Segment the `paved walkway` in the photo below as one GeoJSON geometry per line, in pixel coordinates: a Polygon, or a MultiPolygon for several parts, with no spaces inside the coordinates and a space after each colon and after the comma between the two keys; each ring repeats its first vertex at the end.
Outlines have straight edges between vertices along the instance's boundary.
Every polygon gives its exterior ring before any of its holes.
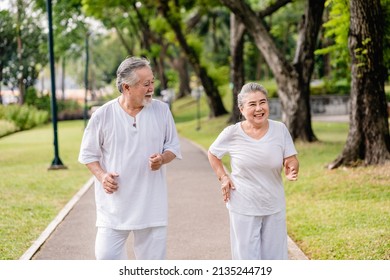
{"type": "MultiPolygon", "coordinates": [[[[168,195],[169,199],[169,217],[167,255],[167,260],[219,260],[230,259],[229,228],[228,212],[221,198],[218,182],[210,166],[204,149],[185,139],[181,139],[181,145],[183,160],[175,160],[168,165],[167,177],[169,189],[168,195]]],[[[94,260],[94,244],[96,231],[95,224],[95,204],[91,179],[68,204],[42,234],[36,242],[20,259],[61,260],[94,260]]],[[[307,259],[295,244],[289,238],[289,259],[307,259]]],[[[130,259],[135,259],[131,249],[132,238],[128,238],[130,259]]]]}

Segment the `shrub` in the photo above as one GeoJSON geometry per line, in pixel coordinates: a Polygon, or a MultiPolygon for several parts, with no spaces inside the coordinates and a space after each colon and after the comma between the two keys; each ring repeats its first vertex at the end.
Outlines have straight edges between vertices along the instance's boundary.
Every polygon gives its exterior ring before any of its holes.
{"type": "Polygon", "coordinates": [[[17,131],[19,130],[13,122],[1,119],[0,120],[0,137],[2,137],[13,133],[17,131]]]}
{"type": "Polygon", "coordinates": [[[0,119],[6,121],[11,122],[15,125],[16,129],[15,131],[31,129],[31,128],[47,122],[49,118],[48,112],[40,110],[37,110],[34,106],[24,105],[20,106],[20,105],[13,104],[6,106],[0,105],[0,119]]]}
{"type": "Polygon", "coordinates": [[[347,79],[341,79],[337,80],[325,80],[325,87],[327,94],[347,95],[350,93],[350,81],[347,79]]]}

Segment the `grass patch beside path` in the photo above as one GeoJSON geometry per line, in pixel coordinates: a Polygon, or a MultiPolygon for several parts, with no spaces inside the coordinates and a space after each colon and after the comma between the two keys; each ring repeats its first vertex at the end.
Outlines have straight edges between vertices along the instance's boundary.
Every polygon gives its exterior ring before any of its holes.
{"type": "Polygon", "coordinates": [[[58,213],[80,188],[84,185],[91,175],[85,166],[78,163],[77,159],[84,126],[83,121],[58,122],[58,132],[59,154],[61,161],[69,168],[65,170],[48,170],[54,157],[53,134],[52,126],[48,125],[0,138],[0,202],[0,259],[18,259],[34,242],[58,213]]]}
{"type": "MultiPolygon", "coordinates": [[[[301,168],[298,182],[285,181],[288,232],[292,239],[296,242],[309,258],[314,259],[377,260],[390,259],[390,164],[379,167],[342,168],[334,170],[328,170],[324,167],[336,158],[342,150],[347,136],[348,128],[348,123],[333,123],[313,122],[313,129],[320,141],[315,143],[296,143],[301,168]]],[[[207,149],[217,136],[227,124],[228,115],[214,119],[202,118],[201,130],[196,130],[197,124],[196,120],[178,123],[177,128],[180,135],[190,139],[207,149]]],[[[225,165],[229,167],[229,159],[225,156],[224,161],[225,165]]],[[[180,115],[179,109],[175,114],[180,115]]]]}
{"type": "Polygon", "coordinates": [[[322,142],[309,144],[305,143],[296,143],[301,167],[299,180],[295,182],[286,182],[287,216],[289,234],[299,245],[304,252],[312,259],[344,259],[353,260],[390,259],[390,164],[374,167],[342,168],[334,170],[326,170],[325,165],[335,159],[343,148],[348,128],[347,124],[327,123],[313,123],[313,130],[322,142]],[[344,132],[339,129],[344,125],[344,132]]]}

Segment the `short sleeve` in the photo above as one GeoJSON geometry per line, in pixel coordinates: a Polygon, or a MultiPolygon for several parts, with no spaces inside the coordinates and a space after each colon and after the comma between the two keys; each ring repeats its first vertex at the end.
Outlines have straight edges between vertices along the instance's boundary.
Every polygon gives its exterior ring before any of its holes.
{"type": "Polygon", "coordinates": [[[87,127],[85,129],[82,140],[78,159],[81,164],[87,164],[92,162],[99,161],[101,157],[101,150],[102,140],[100,136],[101,132],[98,126],[98,117],[96,117],[96,111],[92,116],[88,123],[87,127]]]}
{"type": "Polygon", "coordinates": [[[234,126],[229,126],[224,129],[219,135],[209,148],[209,152],[215,156],[220,159],[227,153],[229,152],[229,143],[231,140],[231,134],[233,127],[234,126]]]}
{"type": "Polygon", "coordinates": [[[284,153],[283,157],[286,158],[297,154],[296,147],[295,149],[294,143],[292,139],[291,135],[288,130],[284,123],[283,125],[283,129],[284,143],[284,153]]]}
{"type": "Polygon", "coordinates": [[[167,105],[167,121],[165,133],[165,137],[164,142],[163,151],[167,151],[167,150],[171,151],[175,155],[177,159],[182,159],[181,151],[180,146],[180,142],[178,137],[176,128],[173,117],[170,110],[169,109],[167,105]]]}

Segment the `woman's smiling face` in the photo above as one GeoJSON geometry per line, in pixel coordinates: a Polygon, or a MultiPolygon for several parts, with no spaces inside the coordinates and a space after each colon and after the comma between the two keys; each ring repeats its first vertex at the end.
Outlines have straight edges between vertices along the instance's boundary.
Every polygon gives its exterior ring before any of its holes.
{"type": "Polygon", "coordinates": [[[247,94],[246,98],[244,100],[242,108],[240,110],[242,114],[248,122],[252,123],[253,125],[258,124],[262,124],[268,120],[269,114],[269,107],[266,95],[260,91],[256,91],[247,94]]]}

